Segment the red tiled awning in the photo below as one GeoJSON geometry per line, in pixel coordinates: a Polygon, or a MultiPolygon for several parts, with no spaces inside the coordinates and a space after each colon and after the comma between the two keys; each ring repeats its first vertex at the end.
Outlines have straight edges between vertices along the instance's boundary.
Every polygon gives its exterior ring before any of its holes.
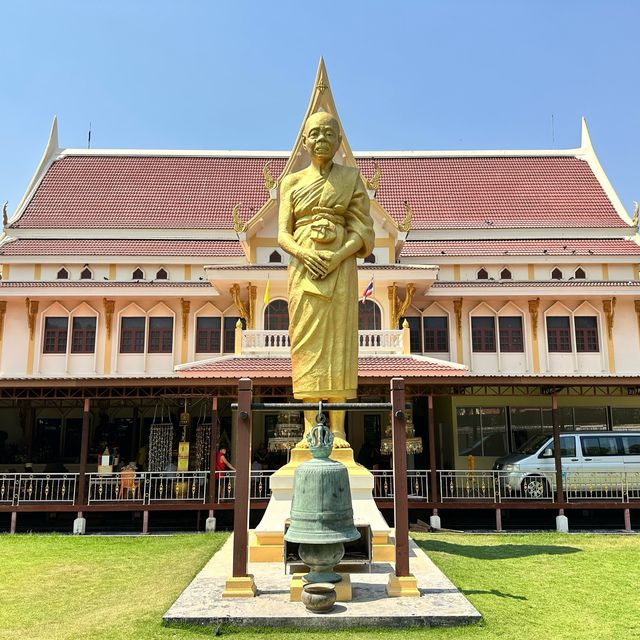
{"type": "MultiPolygon", "coordinates": [[[[175,369],[180,377],[199,378],[232,378],[247,377],[259,379],[291,378],[291,362],[289,358],[276,357],[266,358],[235,356],[229,356],[192,364],[175,369]]],[[[407,377],[456,376],[464,375],[469,371],[466,367],[456,363],[412,355],[413,356],[374,357],[366,357],[358,359],[359,378],[388,378],[396,376],[407,377]]]]}

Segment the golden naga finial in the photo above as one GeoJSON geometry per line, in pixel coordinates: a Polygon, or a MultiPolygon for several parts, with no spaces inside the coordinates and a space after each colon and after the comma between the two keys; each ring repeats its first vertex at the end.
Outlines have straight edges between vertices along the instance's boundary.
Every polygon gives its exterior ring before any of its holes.
{"type": "Polygon", "coordinates": [[[634,213],[632,223],[633,226],[636,227],[638,226],[639,218],[639,205],[637,201],[634,201],[634,213]]]}
{"type": "Polygon", "coordinates": [[[368,180],[366,180],[366,185],[367,189],[374,192],[378,190],[380,182],[381,177],[381,173],[380,168],[377,162],[373,161],[374,173],[372,177],[368,180]]]}
{"type": "Polygon", "coordinates": [[[398,225],[399,231],[406,233],[410,231],[411,227],[411,223],[413,215],[413,210],[410,204],[406,201],[404,202],[405,212],[405,216],[402,222],[398,225]]]}
{"type": "Polygon", "coordinates": [[[267,191],[271,191],[275,187],[277,183],[273,177],[270,171],[270,167],[273,161],[269,160],[263,168],[264,186],[267,191]]]}
{"type": "Polygon", "coordinates": [[[244,233],[247,228],[247,222],[243,223],[240,216],[240,209],[241,203],[238,203],[233,209],[232,213],[233,223],[233,227],[236,233],[244,233]]]}
{"type": "Polygon", "coordinates": [[[3,207],[2,216],[3,228],[6,228],[8,225],[8,215],[7,211],[8,201],[5,201],[3,207]]]}

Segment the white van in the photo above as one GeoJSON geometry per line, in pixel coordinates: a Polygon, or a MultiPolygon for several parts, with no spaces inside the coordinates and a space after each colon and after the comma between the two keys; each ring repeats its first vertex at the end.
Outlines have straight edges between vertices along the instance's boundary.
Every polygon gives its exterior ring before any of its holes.
{"type": "MultiPolygon", "coordinates": [[[[583,488],[596,493],[604,487],[610,492],[619,487],[631,488],[640,492],[640,432],[607,432],[583,432],[561,433],[560,440],[563,480],[566,487],[583,488]]],[[[492,469],[500,472],[500,482],[506,494],[528,498],[551,498],[556,485],[553,437],[548,434],[538,434],[532,438],[517,451],[497,459],[492,469]]]]}

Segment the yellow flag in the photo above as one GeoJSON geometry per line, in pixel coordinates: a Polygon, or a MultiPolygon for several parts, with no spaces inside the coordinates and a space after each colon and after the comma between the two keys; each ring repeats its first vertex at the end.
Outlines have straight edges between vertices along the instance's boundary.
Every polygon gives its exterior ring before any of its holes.
{"type": "Polygon", "coordinates": [[[263,299],[265,305],[269,304],[270,297],[269,293],[270,289],[270,281],[269,276],[268,276],[263,299]]]}

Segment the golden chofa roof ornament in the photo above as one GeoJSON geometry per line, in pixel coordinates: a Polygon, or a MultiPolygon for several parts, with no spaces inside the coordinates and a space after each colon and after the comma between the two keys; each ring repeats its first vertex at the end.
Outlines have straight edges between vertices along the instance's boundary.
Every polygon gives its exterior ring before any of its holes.
{"type": "Polygon", "coordinates": [[[406,201],[404,202],[405,212],[405,216],[402,222],[398,226],[399,231],[407,233],[411,230],[411,223],[413,215],[413,210],[410,204],[406,201]]]}
{"type": "Polygon", "coordinates": [[[380,183],[381,175],[381,171],[379,166],[377,162],[373,161],[374,171],[372,177],[368,180],[366,180],[366,186],[368,190],[374,192],[378,190],[380,183]]]}
{"type": "Polygon", "coordinates": [[[277,186],[277,181],[273,177],[270,171],[270,167],[273,161],[269,160],[264,166],[263,168],[264,188],[268,191],[270,191],[277,186]]]}
{"type": "Polygon", "coordinates": [[[240,215],[240,211],[241,203],[239,203],[232,209],[233,227],[236,233],[240,234],[246,232],[247,227],[247,223],[242,221],[240,215]]]}
{"type": "MultiPolygon", "coordinates": [[[[633,226],[636,227],[638,226],[639,218],[639,205],[637,201],[634,201],[634,213],[632,223],[633,226]]],[[[5,206],[6,208],[6,203],[5,206]]]]}

